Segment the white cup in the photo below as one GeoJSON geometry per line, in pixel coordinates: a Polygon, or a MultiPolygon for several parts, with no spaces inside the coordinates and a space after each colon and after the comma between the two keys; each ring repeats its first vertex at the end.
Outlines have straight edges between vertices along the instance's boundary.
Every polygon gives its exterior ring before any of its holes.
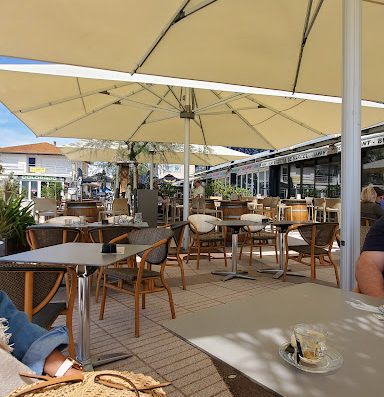
{"type": "Polygon", "coordinates": [[[73,221],[72,223],[72,219],[65,219],[64,222],[65,225],[68,226],[72,225],[73,221]]]}
{"type": "Polygon", "coordinates": [[[86,222],[86,217],[84,216],[79,216],[80,222],[80,224],[85,224],[86,222]]]}

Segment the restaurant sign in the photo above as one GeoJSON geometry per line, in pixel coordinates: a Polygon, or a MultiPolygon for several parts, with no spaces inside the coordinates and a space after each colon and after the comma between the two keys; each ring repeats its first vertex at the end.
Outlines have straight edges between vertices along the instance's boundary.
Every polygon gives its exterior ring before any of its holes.
{"type": "Polygon", "coordinates": [[[30,173],[39,174],[44,174],[46,171],[47,170],[43,167],[30,167],[29,169],[30,173]]]}
{"type": "Polygon", "coordinates": [[[63,178],[58,178],[50,176],[31,175],[24,175],[19,178],[22,180],[33,180],[48,181],[52,181],[61,182],[65,179],[63,178]]]}

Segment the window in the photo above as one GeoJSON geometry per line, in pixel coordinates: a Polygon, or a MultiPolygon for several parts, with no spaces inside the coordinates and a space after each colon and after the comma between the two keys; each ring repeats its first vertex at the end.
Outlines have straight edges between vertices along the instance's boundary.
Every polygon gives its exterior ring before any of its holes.
{"type": "Polygon", "coordinates": [[[259,174],[255,173],[253,175],[253,194],[255,197],[258,193],[258,175],[259,174]]]}
{"type": "Polygon", "coordinates": [[[31,167],[35,167],[36,165],[36,158],[34,157],[28,157],[28,166],[31,167]]]}
{"type": "Polygon", "coordinates": [[[301,165],[299,164],[291,164],[290,167],[290,192],[289,196],[295,198],[301,191],[301,165]]]}

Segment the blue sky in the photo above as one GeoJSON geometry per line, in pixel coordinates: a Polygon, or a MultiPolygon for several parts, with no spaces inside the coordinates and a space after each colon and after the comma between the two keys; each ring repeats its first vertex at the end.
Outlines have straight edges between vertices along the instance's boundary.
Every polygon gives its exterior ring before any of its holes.
{"type": "MultiPolygon", "coordinates": [[[[59,146],[74,141],[69,139],[51,138],[37,138],[29,128],[27,127],[9,111],[4,105],[0,104],[0,146],[10,146],[44,142],[48,142],[53,143],[55,140],[59,146]]],[[[0,64],[21,64],[26,64],[24,63],[33,64],[42,63],[42,62],[10,58],[0,56],[0,64]]]]}

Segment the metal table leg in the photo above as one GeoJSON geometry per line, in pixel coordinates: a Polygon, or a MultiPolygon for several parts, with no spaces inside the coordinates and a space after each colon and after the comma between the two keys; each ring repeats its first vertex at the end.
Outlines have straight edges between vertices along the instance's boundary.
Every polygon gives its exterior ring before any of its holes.
{"type": "Polygon", "coordinates": [[[82,269],[77,268],[78,286],[78,302],[79,324],[79,339],[77,349],[77,359],[82,365],[85,371],[92,371],[94,367],[106,364],[112,362],[131,357],[131,354],[122,353],[110,354],[106,356],[97,357],[92,360],[90,354],[90,307],[89,303],[90,293],[90,289],[89,278],[92,273],[87,267],[82,267],[82,269]]]}
{"type": "MultiPolygon", "coordinates": [[[[278,269],[274,269],[266,268],[258,270],[259,273],[269,273],[274,274],[273,278],[278,279],[284,274],[285,254],[285,246],[284,235],[286,230],[283,231],[280,227],[278,235],[279,237],[279,267],[278,269]]],[[[305,277],[305,275],[298,273],[291,272],[289,268],[286,275],[290,276],[305,277]]]]}
{"type": "Polygon", "coordinates": [[[232,270],[228,272],[229,271],[214,271],[210,274],[225,276],[226,276],[223,280],[223,281],[227,281],[232,279],[235,278],[240,278],[244,279],[257,280],[253,277],[247,276],[248,271],[238,271],[237,268],[237,254],[238,240],[238,236],[240,228],[232,228],[232,270]]]}

